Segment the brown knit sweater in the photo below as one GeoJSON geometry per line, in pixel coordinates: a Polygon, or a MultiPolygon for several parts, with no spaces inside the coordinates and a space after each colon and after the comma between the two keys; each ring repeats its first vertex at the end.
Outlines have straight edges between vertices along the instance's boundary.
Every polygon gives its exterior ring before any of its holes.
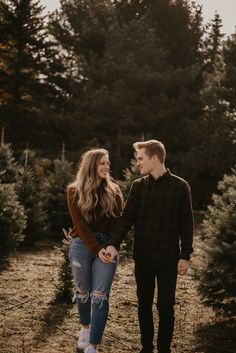
{"type": "MultiPolygon", "coordinates": [[[[110,233],[111,233],[117,218],[115,217],[104,215],[100,217],[95,221],[90,224],[87,223],[83,217],[78,207],[78,195],[76,192],[76,188],[72,186],[68,188],[67,193],[67,202],[73,225],[73,228],[70,234],[73,237],[79,236],[90,249],[97,255],[102,248],[102,246],[96,239],[94,233],[96,232],[105,234],[109,237],[110,233]]],[[[123,199],[122,194],[120,190],[118,190],[116,197],[117,208],[115,209],[115,213],[118,218],[121,214],[123,206],[123,199]]]]}

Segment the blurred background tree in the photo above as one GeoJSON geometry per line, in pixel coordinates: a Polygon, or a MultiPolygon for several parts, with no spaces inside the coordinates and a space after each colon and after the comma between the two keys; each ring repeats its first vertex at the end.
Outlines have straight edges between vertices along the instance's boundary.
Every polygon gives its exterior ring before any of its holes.
{"type": "MultiPolygon", "coordinates": [[[[7,131],[8,138],[18,147],[23,148],[28,141],[34,147],[41,146],[47,142],[47,138],[50,138],[50,124],[48,120],[51,111],[53,111],[53,105],[58,95],[54,82],[54,78],[55,67],[60,71],[59,61],[55,53],[47,28],[47,24],[40,1],[28,0],[8,0],[0,2],[0,29],[1,33],[0,44],[0,85],[1,89],[0,112],[0,118],[7,131]],[[45,104],[47,107],[47,113],[45,117],[45,104]]],[[[45,144],[43,149],[47,150],[45,144]]]]}
{"type": "Polygon", "coordinates": [[[14,189],[14,185],[8,184],[4,184],[0,183],[0,235],[1,233],[0,242],[0,261],[1,263],[7,259],[17,248],[20,242],[24,241],[24,229],[26,228],[26,224],[27,218],[24,207],[20,204],[16,193],[14,189]]]}
{"type": "Polygon", "coordinates": [[[68,184],[73,180],[74,176],[72,167],[72,163],[65,159],[65,152],[63,144],[61,159],[56,159],[52,161],[53,167],[53,171],[50,171],[47,177],[45,177],[42,183],[41,188],[41,192],[40,196],[42,200],[44,210],[47,214],[48,238],[55,240],[61,240],[63,237],[63,229],[69,229],[71,223],[68,210],[66,198],[66,192],[68,184]]]}
{"type": "Polygon", "coordinates": [[[234,168],[231,174],[225,176],[218,186],[219,193],[213,195],[212,203],[208,207],[206,215],[202,225],[202,248],[200,254],[201,262],[196,270],[199,277],[199,290],[205,300],[206,303],[211,305],[218,310],[223,310],[227,313],[233,315],[236,307],[236,169],[234,168]]]}
{"type": "Polygon", "coordinates": [[[81,142],[80,146],[90,146],[95,143],[105,146],[110,150],[116,176],[121,177],[121,172],[128,164],[132,156],[131,144],[143,135],[147,138],[157,137],[165,143],[169,152],[169,163],[174,167],[178,162],[178,153],[187,151],[191,145],[191,136],[190,121],[198,118],[202,108],[202,100],[200,96],[202,56],[200,50],[203,30],[201,26],[201,9],[195,5],[189,6],[186,1],[173,2],[169,1],[145,1],[141,2],[133,1],[111,2],[106,0],[92,1],[88,4],[81,1],[61,2],[61,9],[51,16],[50,30],[64,51],[66,57],[74,59],[74,77],[70,76],[71,88],[68,92],[73,112],[69,112],[64,119],[71,122],[74,127],[73,139],[65,140],[69,150],[76,150],[76,140],[81,142]],[[169,21],[163,21],[166,15],[169,21]],[[180,41],[175,40],[179,35],[180,41]],[[115,139],[110,139],[111,134],[115,139]]]}
{"type": "Polygon", "coordinates": [[[16,181],[15,188],[20,203],[24,206],[27,217],[27,225],[24,231],[25,235],[23,245],[26,246],[32,246],[35,242],[40,240],[46,237],[47,233],[46,217],[46,213],[43,209],[43,201],[39,189],[39,185],[35,176],[34,172],[32,168],[28,162],[28,156],[29,150],[25,150],[25,161],[24,166],[21,167],[16,181]]]}
{"type": "Polygon", "coordinates": [[[16,161],[14,155],[11,144],[9,143],[5,143],[4,140],[4,129],[2,129],[2,134],[0,148],[0,182],[3,183],[14,183],[16,180],[17,175],[19,172],[19,166],[16,161]]]}
{"type": "Polygon", "coordinates": [[[214,19],[209,25],[208,29],[209,35],[205,38],[204,49],[203,84],[202,89],[200,93],[204,104],[204,108],[198,119],[192,123],[192,129],[194,133],[192,136],[192,146],[186,154],[182,157],[180,164],[180,169],[190,182],[193,194],[194,207],[198,209],[205,209],[211,198],[212,193],[216,191],[217,185],[224,174],[230,171],[236,160],[236,146],[235,142],[236,132],[236,117],[235,110],[231,102],[231,93],[232,87],[226,85],[226,79],[229,75],[228,69],[232,74],[233,67],[225,64],[225,56],[227,55],[228,59],[233,61],[233,52],[231,57],[231,51],[226,51],[231,41],[229,38],[226,45],[222,40],[223,36],[221,32],[222,23],[217,13],[214,19]]]}

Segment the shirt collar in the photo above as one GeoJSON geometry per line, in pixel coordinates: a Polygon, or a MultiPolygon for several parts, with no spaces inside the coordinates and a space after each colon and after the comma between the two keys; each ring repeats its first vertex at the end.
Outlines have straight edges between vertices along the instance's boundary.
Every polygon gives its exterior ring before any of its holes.
{"type": "Polygon", "coordinates": [[[151,182],[155,182],[155,183],[163,181],[167,179],[167,176],[168,178],[171,174],[170,170],[167,168],[165,173],[161,176],[157,178],[159,179],[155,179],[150,173],[148,177],[148,178],[150,181],[151,182]]]}

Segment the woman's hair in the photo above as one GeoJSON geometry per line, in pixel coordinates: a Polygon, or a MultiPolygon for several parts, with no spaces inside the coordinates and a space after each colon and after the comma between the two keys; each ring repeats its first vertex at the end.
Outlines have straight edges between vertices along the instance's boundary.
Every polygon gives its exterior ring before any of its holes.
{"type": "Polygon", "coordinates": [[[109,156],[108,151],[102,148],[90,149],[82,155],[77,174],[76,179],[73,183],[69,185],[75,187],[78,195],[78,207],[85,220],[89,223],[96,220],[96,215],[101,216],[105,214],[109,216],[117,216],[115,213],[117,207],[116,196],[120,190],[117,184],[112,181],[109,173],[106,178],[101,180],[98,175],[98,165],[101,159],[104,155],[109,156]],[[94,212],[97,207],[97,213],[94,212]]]}

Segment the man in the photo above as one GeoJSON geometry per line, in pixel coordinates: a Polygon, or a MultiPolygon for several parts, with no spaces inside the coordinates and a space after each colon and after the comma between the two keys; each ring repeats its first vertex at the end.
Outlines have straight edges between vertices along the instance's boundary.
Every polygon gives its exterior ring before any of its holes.
{"type": "MultiPolygon", "coordinates": [[[[187,182],[181,178],[172,174],[165,166],[166,151],[164,145],[155,139],[148,141],[135,143],[134,148],[137,153],[137,165],[144,176],[134,181],[131,187],[123,213],[110,237],[109,245],[106,249],[112,262],[117,254],[117,249],[131,227],[135,225],[134,243],[135,279],[136,277],[138,304],[138,313],[141,336],[142,349],[139,353],[152,353],[154,349],[153,341],[154,335],[154,328],[152,307],[155,287],[157,281],[158,299],[157,306],[159,317],[158,342],[157,340],[158,353],[171,353],[170,349],[174,326],[174,310],[177,273],[185,276],[189,265],[189,259],[192,252],[193,222],[190,189],[187,182]]],[[[108,263],[107,254],[100,259],[108,263]]]]}

